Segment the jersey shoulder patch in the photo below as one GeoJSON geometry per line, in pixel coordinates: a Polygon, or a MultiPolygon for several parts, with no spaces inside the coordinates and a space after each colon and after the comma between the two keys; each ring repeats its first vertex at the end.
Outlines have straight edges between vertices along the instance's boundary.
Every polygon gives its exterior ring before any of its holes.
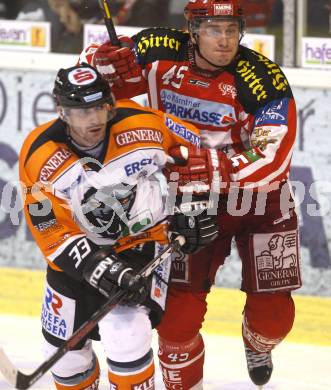
{"type": "Polygon", "coordinates": [[[257,110],[270,102],[284,98],[293,98],[292,92],[286,77],[278,64],[277,64],[261,54],[244,46],[240,46],[239,53],[239,57],[237,61],[235,73],[236,85],[240,102],[244,107],[247,112],[253,113],[257,110]]]}
{"type": "Polygon", "coordinates": [[[50,180],[56,173],[73,155],[73,154],[65,144],[65,135],[63,125],[61,121],[51,122],[48,127],[43,126],[34,130],[28,137],[23,145],[20,157],[20,164],[28,173],[28,174],[33,180],[45,182],[50,180]]]}
{"type": "Polygon", "coordinates": [[[149,28],[141,31],[132,37],[136,45],[136,53],[141,66],[159,60],[173,60],[182,61],[187,58],[187,43],[189,38],[189,34],[180,30],[165,28],[149,28]]]}

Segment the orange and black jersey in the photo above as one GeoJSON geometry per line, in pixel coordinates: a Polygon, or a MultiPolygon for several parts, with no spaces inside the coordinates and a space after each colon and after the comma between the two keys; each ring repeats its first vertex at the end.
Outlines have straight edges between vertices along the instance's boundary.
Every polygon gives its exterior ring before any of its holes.
{"type": "MultiPolygon", "coordinates": [[[[194,65],[194,51],[187,32],[164,28],[150,28],[141,31],[132,37],[134,42],[137,61],[141,71],[141,76],[124,83],[122,89],[112,89],[117,98],[131,97],[147,92],[151,107],[175,115],[181,119],[194,124],[201,130],[201,142],[204,147],[216,148],[225,152],[230,162],[230,180],[240,186],[244,186],[251,182],[253,187],[258,187],[269,183],[283,180],[287,178],[296,135],[296,107],[288,81],[279,66],[262,55],[244,46],[240,46],[236,57],[231,64],[216,72],[201,71],[194,65]]],[[[96,46],[92,45],[82,53],[81,60],[91,63],[96,46]]]]}
{"type": "Polygon", "coordinates": [[[66,134],[66,124],[60,119],[54,120],[37,128],[29,134],[24,143],[19,158],[20,179],[25,188],[25,214],[28,225],[37,243],[51,268],[65,272],[77,279],[81,279],[81,271],[88,256],[103,245],[113,245],[118,252],[148,241],[167,242],[165,201],[167,196],[167,184],[162,172],[168,148],[178,144],[199,146],[200,139],[198,130],[193,126],[185,123],[172,116],[156,110],[142,107],[128,100],[117,103],[117,115],[107,125],[106,137],[99,158],[95,159],[76,149],[70,142],[66,134]]]}

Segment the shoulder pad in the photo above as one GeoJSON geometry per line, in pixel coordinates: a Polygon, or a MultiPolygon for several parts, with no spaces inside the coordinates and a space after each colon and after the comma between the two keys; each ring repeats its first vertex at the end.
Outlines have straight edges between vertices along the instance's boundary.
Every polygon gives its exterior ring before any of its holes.
{"type": "Polygon", "coordinates": [[[240,46],[238,58],[236,64],[235,76],[239,99],[248,112],[252,112],[268,103],[277,99],[281,99],[285,97],[289,98],[293,97],[291,89],[287,80],[279,65],[270,60],[263,55],[255,51],[242,46],[240,46]]]}
{"type": "Polygon", "coordinates": [[[151,63],[152,62],[158,60],[176,59],[181,60],[185,59],[187,51],[187,43],[189,38],[189,34],[180,30],[164,28],[149,28],[141,31],[132,37],[132,38],[136,45],[137,56],[141,64],[151,63]]]}
{"type": "Polygon", "coordinates": [[[52,121],[37,128],[31,132],[24,142],[21,151],[20,158],[20,162],[22,166],[28,167],[35,172],[39,169],[38,180],[47,181],[57,168],[70,158],[73,153],[65,146],[66,138],[62,121],[58,120],[52,121]],[[49,170],[49,177],[45,178],[47,176],[41,172],[45,172],[44,166],[46,167],[48,162],[52,162],[54,171],[51,173],[49,170]]]}

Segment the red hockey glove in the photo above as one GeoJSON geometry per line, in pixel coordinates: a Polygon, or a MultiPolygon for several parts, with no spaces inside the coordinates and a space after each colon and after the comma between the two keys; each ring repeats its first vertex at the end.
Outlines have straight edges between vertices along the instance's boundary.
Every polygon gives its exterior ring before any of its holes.
{"type": "Polygon", "coordinates": [[[119,87],[123,86],[124,79],[135,83],[141,79],[141,70],[138,64],[137,64],[135,55],[133,51],[134,43],[130,37],[121,36],[119,39],[121,43],[120,47],[112,45],[110,41],[108,41],[99,47],[94,54],[92,64],[110,84],[119,87]]]}
{"type": "Polygon", "coordinates": [[[218,192],[222,192],[222,188],[225,188],[230,181],[228,172],[231,166],[224,153],[215,149],[199,149],[193,146],[186,147],[184,146],[176,146],[169,149],[168,154],[174,159],[174,164],[167,164],[166,173],[169,180],[174,181],[178,181],[178,187],[181,192],[193,192],[199,194],[211,191],[218,192]]]}

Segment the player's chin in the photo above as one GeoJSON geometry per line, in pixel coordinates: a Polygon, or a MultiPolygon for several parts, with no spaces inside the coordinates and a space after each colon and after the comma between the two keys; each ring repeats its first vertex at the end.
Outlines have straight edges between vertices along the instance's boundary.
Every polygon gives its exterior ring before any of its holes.
{"type": "Polygon", "coordinates": [[[223,67],[228,65],[232,62],[233,56],[227,56],[221,55],[223,56],[219,56],[216,58],[215,59],[214,63],[220,67],[223,67]]]}
{"type": "Polygon", "coordinates": [[[94,145],[100,142],[104,139],[105,135],[103,131],[102,130],[95,132],[91,133],[86,137],[86,141],[88,142],[90,146],[93,145],[94,145]]]}

